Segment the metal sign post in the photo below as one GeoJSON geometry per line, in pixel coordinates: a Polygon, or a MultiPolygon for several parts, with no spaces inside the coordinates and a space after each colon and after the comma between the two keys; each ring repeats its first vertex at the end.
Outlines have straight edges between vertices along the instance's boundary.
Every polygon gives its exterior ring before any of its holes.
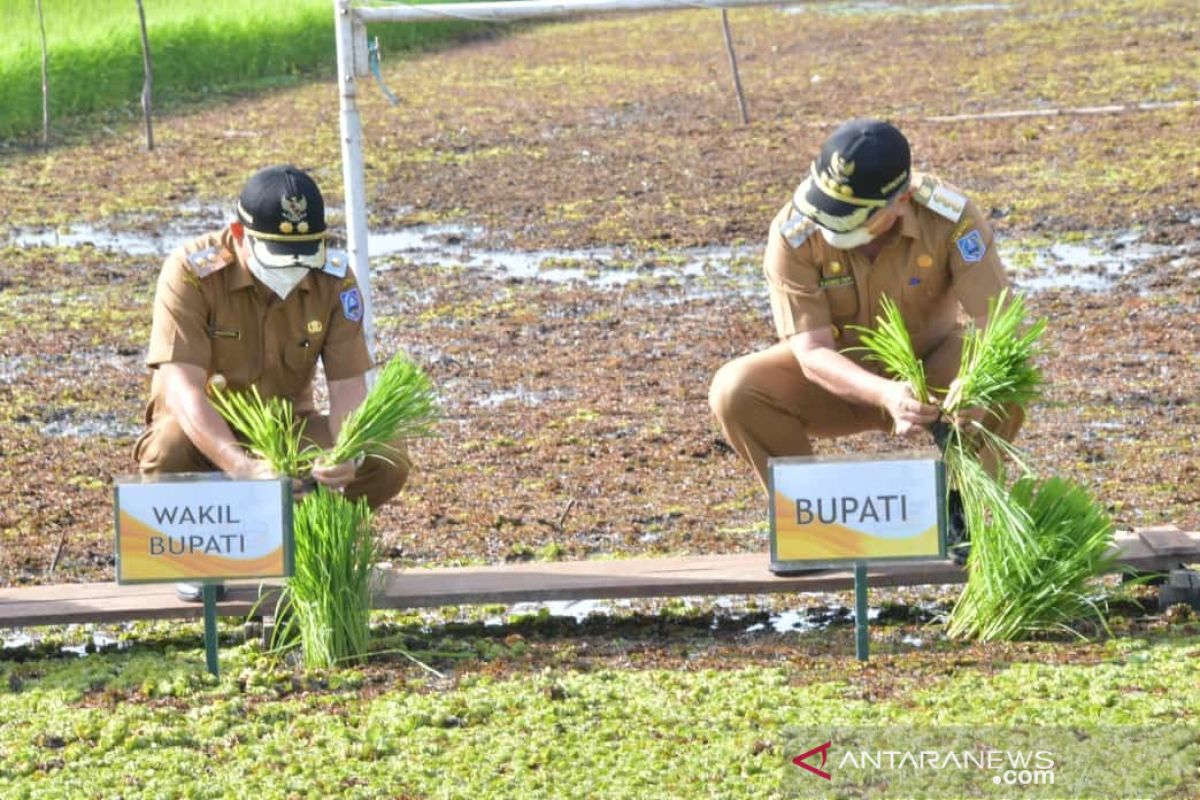
{"type": "Polygon", "coordinates": [[[218,473],[187,473],[150,479],[142,476],[114,481],[117,583],[121,584],[201,582],[207,669],[219,678],[217,619],[218,584],[229,579],[289,577],[294,573],[294,544],[291,479],[237,480],[218,473]]]}
{"type": "Polygon", "coordinates": [[[856,653],[859,660],[867,660],[869,651],[868,608],[868,567],[875,563],[945,558],[945,478],[943,461],[923,453],[903,453],[886,456],[777,458],[769,460],[771,571],[784,574],[826,567],[852,567],[855,580],[855,617],[856,653]]]}
{"type": "Polygon", "coordinates": [[[857,562],[854,567],[855,583],[855,618],[856,656],[858,660],[864,661],[869,659],[868,603],[868,593],[867,564],[863,562],[857,562]]]}
{"type": "Polygon", "coordinates": [[[210,584],[203,585],[202,593],[204,608],[204,618],[206,665],[209,671],[214,677],[219,679],[219,663],[218,652],[219,648],[217,626],[217,586],[210,584]]]}

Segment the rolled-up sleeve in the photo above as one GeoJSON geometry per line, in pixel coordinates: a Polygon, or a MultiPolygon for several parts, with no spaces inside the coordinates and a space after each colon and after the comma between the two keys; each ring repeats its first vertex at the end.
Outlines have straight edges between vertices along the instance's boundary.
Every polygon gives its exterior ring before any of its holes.
{"type": "Polygon", "coordinates": [[[152,368],[164,363],[186,363],[207,369],[211,362],[211,343],[207,328],[207,305],[198,279],[187,265],[185,256],[175,254],[167,259],[159,275],[154,301],[152,328],[146,363],[152,368]]]}
{"type": "Polygon", "coordinates": [[[948,249],[952,282],[952,290],[966,312],[974,318],[987,314],[989,300],[998,295],[1008,283],[1004,268],[995,246],[993,231],[974,203],[968,203],[964,211],[964,218],[956,228],[948,249]]]}
{"type": "Polygon", "coordinates": [[[796,334],[827,327],[831,324],[831,315],[827,299],[820,287],[820,271],[818,265],[809,252],[807,243],[793,249],[779,230],[779,219],[771,225],[767,247],[764,256],[764,272],[768,285],[771,309],[776,331],[781,340],[796,334]]]}

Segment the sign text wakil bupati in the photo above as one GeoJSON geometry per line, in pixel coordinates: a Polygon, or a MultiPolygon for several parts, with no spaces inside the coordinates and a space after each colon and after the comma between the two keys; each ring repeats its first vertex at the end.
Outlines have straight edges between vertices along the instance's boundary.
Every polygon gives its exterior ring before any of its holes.
{"type": "Polygon", "coordinates": [[[136,479],[116,484],[118,583],[281,577],[291,574],[291,488],[285,480],[233,480],[210,474],[198,474],[156,483],[136,479]]]}
{"type": "Polygon", "coordinates": [[[769,467],[771,492],[771,556],[773,568],[803,565],[873,562],[944,557],[944,473],[941,461],[921,454],[835,460],[831,457],[804,457],[771,459],[769,467]]]}

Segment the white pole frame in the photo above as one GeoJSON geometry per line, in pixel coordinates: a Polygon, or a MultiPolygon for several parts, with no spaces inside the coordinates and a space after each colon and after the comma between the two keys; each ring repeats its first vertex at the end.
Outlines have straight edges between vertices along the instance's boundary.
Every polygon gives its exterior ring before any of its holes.
{"type": "Polygon", "coordinates": [[[629,13],[781,5],[787,0],[568,0],[504,0],[498,2],[458,3],[361,8],[352,6],[352,0],[333,0],[337,50],[341,143],[348,253],[350,265],[363,298],[363,325],[368,347],[374,354],[375,332],[370,278],[367,218],[361,120],[357,105],[357,78],[368,75],[367,23],[461,20],[498,22],[525,19],[559,18],[606,13],[629,13]]]}

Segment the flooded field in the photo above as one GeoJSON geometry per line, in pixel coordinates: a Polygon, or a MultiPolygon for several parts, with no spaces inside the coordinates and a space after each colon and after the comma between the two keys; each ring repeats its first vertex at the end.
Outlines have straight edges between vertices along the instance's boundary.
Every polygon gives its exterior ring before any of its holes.
{"type": "MultiPolygon", "coordinates": [[[[769,344],[773,336],[760,265],[767,224],[795,186],[824,135],[849,114],[892,118],[911,138],[917,166],[958,184],[990,214],[1013,281],[1050,322],[1042,363],[1048,383],[1021,437],[1037,469],[1080,479],[1102,499],[1122,527],[1164,523],[1200,528],[1200,369],[1200,183],[1180,164],[1194,164],[1199,121],[1190,5],[1184,2],[1063,4],[1038,0],[1016,3],[846,3],[738,10],[730,14],[751,113],[750,126],[737,122],[716,12],[628,16],[523,28],[447,50],[385,63],[384,79],[401,101],[392,109],[373,85],[362,96],[379,354],[409,350],[437,379],[447,410],[438,437],[413,446],[417,468],[406,491],[379,516],[385,552],[394,563],[469,563],[766,549],[764,500],[709,418],[706,398],[710,377],[726,360],[769,344]],[[1054,116],[1055,108],[1116,107],[1112,112],[1054,116]],[[857,59],[865,47],[889,54],[882,60],[857,59]],[[948,26],[967,48],[948,47],[948,26]]],[[[291,161],[312,171],[326,188],[336,232],[341,224],[337,118],[332,87],[324,83],[192,109],[158,125],[159,149],[144,154],[133,128],[62,143],[49,154],[0,149],[8,215],[0,226],[0,483],[0,585],[112,578],[111,480],[129,471],[147,388],[143,359],[154,283],[162,257],[183,240],[224,223],[244,177],[262,164],[291,161]],[[320,120],[310,127],[278,124],[282,118],[320,120]]],[[[826,453],[891,449],[888,436],[866,435],[818,446],[826,453]]],[[[755,620],[767,628],[807,622],[755,620]]]]}

